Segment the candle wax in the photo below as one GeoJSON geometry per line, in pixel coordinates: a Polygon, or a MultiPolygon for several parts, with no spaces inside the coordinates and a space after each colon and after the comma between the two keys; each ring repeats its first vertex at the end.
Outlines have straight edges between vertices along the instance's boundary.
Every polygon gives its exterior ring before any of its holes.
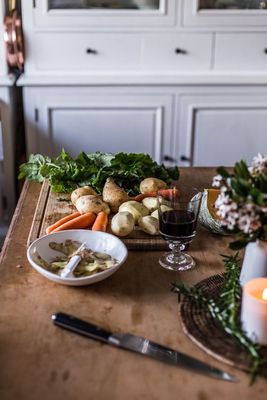
{"type": "Polygon", "coordinates": [[[263,290],[254,290],[256,291],[251,291],[250,295],[251,293],[251,297],[252,296],[259,300],[265,301],[267,305],[267,296],[265,299],[265,295],[263,298],[263,290]]]}

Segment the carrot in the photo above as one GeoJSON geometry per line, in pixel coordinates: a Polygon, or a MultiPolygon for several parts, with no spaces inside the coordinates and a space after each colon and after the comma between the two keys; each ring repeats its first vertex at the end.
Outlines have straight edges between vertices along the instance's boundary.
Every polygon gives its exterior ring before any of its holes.
{"type": "Polygon", "coordinates": [[[151,192],[141,193],[137,195],[134,198],[133,196],[133,200],[141,202],[144,198],[149,197],[156,197],[157,195],[157,193],[158,192],[155,191],[151,192]]]}
{"type": "Polygon", "coordinates": [[[75,218],[82,214],[78,213],[80,212],[75,212],[62,218],[55,222],[55,223],[51,225],[46,228],[46,233],[48,234],[50,233],[59,226],[66,222],[75,218]]]}
{"type": "Polygon", "coordinates": [[[88,213],[81,214],[75,218],[72,219],[60,225],[52,231],[55,232],[71,229],[84,229],[90,227],[94,222],[96,218],[95,214],[91,212],[86,212],[88,213]]]}
{"type": "Polygon", "coordinates": [[[173,188],[169,189],[163,189],[159,190],[158,194],[159,193],[162,197],[170,198],[179,196],[179,190],[176,188],[173,188]]]}
{"type": "Polygon", "coordinates": [[[92,227],[92,231],[103,231],[105,232],[107,228],[108,222],[108,214],[103,211],[102,211],[98,213],[96,218],[94,222],[92,227]]]}

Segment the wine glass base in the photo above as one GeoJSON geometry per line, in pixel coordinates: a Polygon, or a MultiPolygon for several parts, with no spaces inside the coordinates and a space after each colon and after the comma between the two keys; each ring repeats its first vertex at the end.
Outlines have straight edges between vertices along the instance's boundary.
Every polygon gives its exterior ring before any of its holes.
{"type": "Polygon", "coordinates": [[[173,257],[173,253],[165,253],[159,260],[159,264],[164,268],[173,271],[185,271],[190,269],[194,267],[195,266],[195,262],[193,258],[189,255],[184,253],[177,259],[177,257],[173,257]]]}

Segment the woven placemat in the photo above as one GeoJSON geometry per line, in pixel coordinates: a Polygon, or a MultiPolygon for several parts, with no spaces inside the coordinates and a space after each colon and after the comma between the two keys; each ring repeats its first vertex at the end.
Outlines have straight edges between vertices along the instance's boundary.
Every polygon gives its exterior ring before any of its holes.
{"type": "MultiPolygon", "coordinates": [[[[180,312],[183,328],[188,337],[206,352],[217,359],[230,365],[248,372],[251,364],[248,352],[241,347],[233,337],[225,332],[217,321],[213,319],[207,311],[202,307],[192,302],[184,297],[181,303],[180,312]]],[[[196,286],[197,288],[201,288],[206,295],[217,298],[221,290],[224,280],[224,275],[215,275],[199,282],[196,286]]],[[[262,346],[262,353],[266,359],[267,357],[267,346],[262,346]]],[[[267,364],[262,370],[262,374],[267,376],[267,364]]]]}

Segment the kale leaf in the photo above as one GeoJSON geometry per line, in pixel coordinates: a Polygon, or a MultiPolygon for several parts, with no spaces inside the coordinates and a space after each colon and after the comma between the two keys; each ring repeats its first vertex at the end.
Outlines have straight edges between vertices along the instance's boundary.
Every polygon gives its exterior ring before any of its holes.
{"type": "Polygon", "coordinates": [[[163,180],[168,184],[179,178],[179,171],[177,166],[173,167],[165,167],[164,164],[158,165],[148,154],[138,153],[120,153],[114,154],[100,152],[89,154],[82,152],[74,159],[63,149],[58,157],[52,159],[48,157],[38,154],[34,155],[30,155],[28,162],[21,165],[19,169],[19,179],[25,179],[42,183],[47,178],[54,192],[69,192],[80,186],[88,185],[92,187],[99,193],[101,193],[107,177],[112,177],[117,184],[125,189],[129,195],[133,195],[138,194],[140,181],[147,177],[156,177],[163,180]]]}

